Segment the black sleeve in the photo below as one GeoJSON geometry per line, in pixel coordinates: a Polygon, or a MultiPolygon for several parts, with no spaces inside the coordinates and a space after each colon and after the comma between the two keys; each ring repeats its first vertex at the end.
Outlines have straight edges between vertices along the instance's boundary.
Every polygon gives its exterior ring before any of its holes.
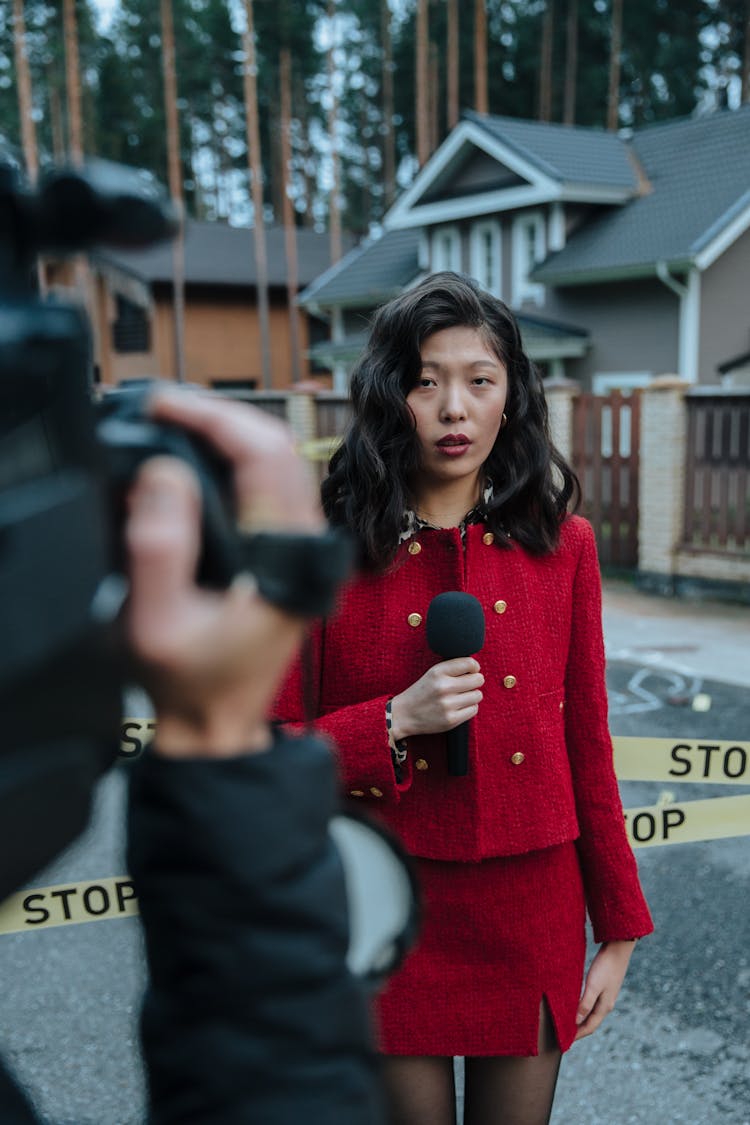
{"type": "Polygon", "coordinates": [[[383,1119],[365,993],[345,967],[348,923],[342,868],[327,830],[337,791],[329,750],[310,738],[288,739],[277,733],[271,751],[225,761],[169,761],[150,754],[134,765],[129,808],[129,870],[135,882],[146,939],[150,981],[141,1018],[153,1125],[178,1122],[205,1125],[298,1125],[308,1119],[319,1125],[381,1125],[383,1119]]]}
{"type": "Polygon", "coordinates": [[[43,1125],[41,1119],[36,1116],[29,1102],[21,1089],[6,1071],[4,1064],[0,1061],[0,1121],[5,1125],[43,1125]]]}

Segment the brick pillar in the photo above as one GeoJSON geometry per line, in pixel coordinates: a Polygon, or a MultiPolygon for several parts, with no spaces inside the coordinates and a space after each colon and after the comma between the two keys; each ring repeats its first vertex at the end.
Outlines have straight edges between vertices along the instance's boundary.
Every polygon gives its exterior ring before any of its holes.
{"type": "Polygon", "coordinates": [[[553,378],[545,381],[544,386],[548,409],[550,430],[553,443],[567,462],[572,465],[573,449],[573,411],[575,399],[580,392],[580,387],[577,382],[563,378],[553,378]]]}
{"type": "Polygon", "coordinates": [[[298,445],[302,446],[314,440],[317,435],[317,426],[315,400],[314,394],[299,391],[288,394],[286,406],[287,421],[293,432],[298,445]]]}
{"type": "Polygon", "coordinates": [[[661,376],[642,390],[639,484],[638,586],[666,595],[674,594],[675,555],[682,537],[684,516],[685,466],[687,413],[684,398],[690,385],[673,376],[661,376]]]}

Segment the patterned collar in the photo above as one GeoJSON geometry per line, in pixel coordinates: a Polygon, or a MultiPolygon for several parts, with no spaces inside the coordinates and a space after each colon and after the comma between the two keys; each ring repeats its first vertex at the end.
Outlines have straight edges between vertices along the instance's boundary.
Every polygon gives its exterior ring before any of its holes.
{"type": "MultiPolygon", "coordinates": [[[[494,488],[492,482],[488,481],[483,493],[482,500],[475,505],[463,518],[458,526],[462,540],[465,539],[466,528],[470,525],[482,522],[486,515],[486,506],[491,500],[494,494],[494,488]]],[[[439,527],[419,517],[412,509],[405,511],[403,529],[399,537],[399,544],[411,538],[421,530],[441,530],[439,527]]]]}

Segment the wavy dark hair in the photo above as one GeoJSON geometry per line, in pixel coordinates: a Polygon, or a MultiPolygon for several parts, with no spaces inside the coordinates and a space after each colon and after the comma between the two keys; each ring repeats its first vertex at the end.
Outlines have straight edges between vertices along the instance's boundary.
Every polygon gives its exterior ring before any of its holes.
{"type": "Polygon", "coordinates": [[[508,391],[505,411],[507,416],[484,469],[494,486],[494,496],[486,508],[485,523],[496,533],[498,545],[509,545],[508,536],[537,556],[556,548],[561,522],[572,501],[576,508],[581,494],[577,477],[551,442],[546,402],[540,374],[523,351],[518,322],[505,304],[482,290],[473,280],[449,271],[434,274],[381,307],[374,316],[368,343],[350,379],[353,416],[343,441],[330,460],[329,473],[322,486],[323,507],[331,523],[348,527],[359,540],[363,564],[374,570],[386,570],[396,554],[405,511],[415,503],[411,488],[421,464],[414,416],[405,400],[421,374],[421,345],[433,333],[456,326],[476,328],[507,369],[508,391]]]}

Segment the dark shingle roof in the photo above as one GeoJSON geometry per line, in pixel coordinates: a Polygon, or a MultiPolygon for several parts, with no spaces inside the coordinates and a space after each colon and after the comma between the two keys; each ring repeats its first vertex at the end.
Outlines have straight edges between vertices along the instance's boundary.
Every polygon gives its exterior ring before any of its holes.
{"type": "MultiPolygon", "coordinates": [[[[223,223],[188,220],[185,232],[185,275],[187,284],[254,286],[257,280],[253,234],[251,229],[234,227],[223,223]]],[[[97,253],[99,260],[113,265],[148,283],[169,282],[172,278],[172,243],[164,243],[147,249],[135,251],[108,250],[97,253]]],[[[300,287],[307,285],[330,265],[329,236],[306,228],[298,228],[296,232],[300,287]]],[[[266,229],[266,241],[269,285],[286,286],[287,276],[283,227],[273,226],[266,229]]]]}
{"type": "Polygon", "coordinates": [[[743,207],[750,206],[750,104],[736,110],[718,112],[709,116],[666,123],[635,132],[631,145],[653,190],[617,209],[608,212],[576,233],[564,249],[552,256],[534,272],[534,279],[555,284],[593,279],[598,275],[652,272],[657,260],[683,266],[711,241],[743,207]]]}
{"type": "Polygon", "coordinates": [[[462,116],[479,126],[495,139],[512,149],[552,179],[571,184],[621,188],[628,194],[637,190],[638,179],[628,153],[627,144],[614,133],[600,129],[568,126],[480,114],[467,110],[462,116]]]}
{"type": "Polygon", "coordinates": [[[326,307],[338,305],[372,307],[397,294],[419,274],[418,254],[421,231],[417,228],[406,228],[386,232],[379,238],[355,248],[302,292],[299,299],[302,304],[318,303],[326,307]]]}
{"type": "MultiPolygon", "coordinates": [[[[589,348],[590,338],[588,331],[579,327],[547,319],[519,313],[517,317],[525,350],[533,360],[548,359],[552,354],[561,356],[579,356],[589,348]]],[[[327,365],[337,361],[354,362],[365,349],[369,334],[367,329],[351,334],[339,342],[322,341],[312,346],[307,354],[327,365]]]]}

